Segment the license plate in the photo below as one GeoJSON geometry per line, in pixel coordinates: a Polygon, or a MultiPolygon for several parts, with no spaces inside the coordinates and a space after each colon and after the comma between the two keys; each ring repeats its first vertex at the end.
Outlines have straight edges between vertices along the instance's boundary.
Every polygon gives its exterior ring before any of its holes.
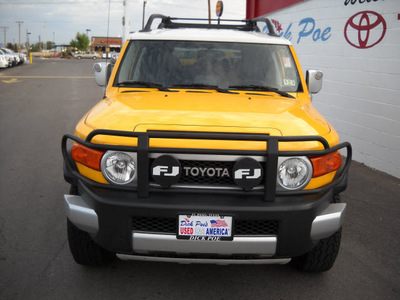
{"type": "Polygon", "coordinates": [[[232,216],[222,216],[218,214],[191,214],[189,215],[179,215],[178,224],[178,229],[177,238],[183,239],[207,241],[233,240],[232,229],[232,216]]]}

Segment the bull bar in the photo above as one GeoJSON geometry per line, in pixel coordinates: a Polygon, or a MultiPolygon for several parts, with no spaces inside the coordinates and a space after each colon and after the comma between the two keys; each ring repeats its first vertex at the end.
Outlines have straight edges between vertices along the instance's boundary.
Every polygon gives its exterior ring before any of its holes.
{"type": "MultiPolygon", "coordinates": [[[[138,193],[138,197],[143,198],[148,197],[153,188],[149,184],[149,175],[150,153],[208,154],[223,155],[266,156],[264,191],[247,191],[242,193],[249,193],[263,195],[263,200],[267,202],[273,202],[276,196],[307,195],[323,193],[333,188],[335,193],[341,192],[347,186],[347,174],[352,160],[352,149],[350,143],[346,142],[330,147],[326,139],[320,136],[271,136],[267,134],[227,133],[174,131],[158,131],[138,132],[107,130],[93,130],[84,140],[71,134],[65,134],[62,139],[62,152],[64,160],[64,175],[69,183],[79,180],[93,187],[124,190],[138,193]],[[68,139],[93,149],[137,152],[138,162],[138,178],[137,187],[121,186],[99,183],[82,176],[78,171],[69,155],[67,145],[68,139]],[[320,156],[329,154],[344,148],[348,151],[346,160],[332,182],[322,187],[310,190],[290,191],[276,191],[277,165],[279,156],[320,156]],[[220,149],[181,148],[159,147],[149,147],[151,138],[164,139],[218,140],[231,141],[250,141],[267,142],[266,150],[242,150],[220,149]],[[286,151],[279,151],[279,143],[290,142],[312,142],[316,141],[323,145],[324,150],[286,151]],[[137,146],[98,144],[92,142],[93,138],[98,135],[137,138],[137,146]]],[[[226,193],[230,191],[224,191],[212,190],[213,194],[220,192],[226,193]]],[[[178,189],[173,189],[174,194],[181,191],[178,189]]],[[[170,192],[167,188],[164,192],[170,192]]]]}

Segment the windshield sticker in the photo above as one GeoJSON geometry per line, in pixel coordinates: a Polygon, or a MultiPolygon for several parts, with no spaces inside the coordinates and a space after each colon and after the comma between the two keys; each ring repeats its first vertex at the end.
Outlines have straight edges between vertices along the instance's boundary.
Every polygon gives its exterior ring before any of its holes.
{"type": "Polygon", "coordinates": [[[287,68],[291,68],[291,62],[290,58],[287,57],[283,57],[284,67],[287,68]]]}
{"type": "Polygon", "coordinates": [[[296,84],[295,80],[287,79],[283,79],[283,85],[288,86],[296,86],[296,84]]]}

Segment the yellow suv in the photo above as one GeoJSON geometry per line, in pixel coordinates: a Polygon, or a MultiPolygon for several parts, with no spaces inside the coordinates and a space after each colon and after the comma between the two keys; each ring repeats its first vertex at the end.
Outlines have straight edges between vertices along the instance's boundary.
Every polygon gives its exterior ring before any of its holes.
{"type": "Polygon", "coordinates": [[[79,121],[74,134],[65,134],[62,140],[65,180],[72,185],[70,193],[64,196],[67,213],[69,247],[76,262],[85,265],[105,264],[117,256],[121,259],[228,264],[284,264],[290,261],[301,271],[328,271],[334,263],[339,249],[342,223],[346,208],[339,200],[339,194],[347,187],[347,175],[351,160],[351,147],[349,143],[340,143],[337,133],[312,105],[309,95],[320,91],[323,73],[311,69],[304,78],[298,59],[290,42],[276,35],[268,19],[256,19],[209,24],[200,20],[171,18],[152,14],[144,30],[131,34],[114,66],[104,62],[94,64],[96,82],[105,88],[104,98],[79,121]],[[342,160],[340,150],[344,150],[347,158],[342,160]],[[152,25],[156,19],[159,26],[152,30],[152,25]],[[259,29],[265,27],[268,34],[259,29]]]}

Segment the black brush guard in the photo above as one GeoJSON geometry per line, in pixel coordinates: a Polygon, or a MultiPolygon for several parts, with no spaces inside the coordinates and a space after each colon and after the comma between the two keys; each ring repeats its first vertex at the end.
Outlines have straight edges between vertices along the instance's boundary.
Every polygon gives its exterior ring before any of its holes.
{"type": "MultiPolygon", "coordinates": [[[[79,180],[92,187],[123,190],[137,192],[139,197],[144,198],[148,197],[151,191],[161,191],[149,185],[149,153],[202,154],[227,155],[256,156],[266,156],[264,191],[236,191],[196,189],[196,193],[249,193],[262,195],[265,202],[273,202],[276,196],[307,195],[323,193],[334,188],[334,195],[344,190],[347,185],[347,174],[352,160],[352,149],[350,143],[344,142],[332,147],[327,142],[322,136],[271,136],[264,134],[222,133],[198,132],[155,131],[145,132],[135,132],[108,130],[94,130],[84,140],[71,134],[65,134],[62,139],[62,152],[64,160],[64,175],[68,182],[79,180]],[[137,152],[137,169],[138,175],[137,187],[123,186],[99,183],[82,176],[78,171],[69,153],[67,146],[67,140],[72,140],[87,147],[98,150],[111,150],[133,152],[137,152]],[[316,189],[295,191],[276,191],[277,165],[279,156],[320,156],[332,153],[345,148],[347,149],[346,161],[338,171],[333,181],[325,186],[316,189]],[[267,151],[257,150],[200,149],[190,148],[173,148],[149,147],[149,142],[151,138],[164,139],[218,140],[233,141],[266,141],[267,151]],[[137,138],[137,146],[127,146],[100,144],[92,143],[92,139],[99,135],[137,138]],[[279,151],[279,143],[290,142],[308,142],[317,141],[323,145],[324,150],[290,151],[279,151]]],[[[187,192],[187,189],[174,189],[173,192],[187,192]]],[[[162,192],[171,192],[171,189],[163,189],[162,192]]]]}

